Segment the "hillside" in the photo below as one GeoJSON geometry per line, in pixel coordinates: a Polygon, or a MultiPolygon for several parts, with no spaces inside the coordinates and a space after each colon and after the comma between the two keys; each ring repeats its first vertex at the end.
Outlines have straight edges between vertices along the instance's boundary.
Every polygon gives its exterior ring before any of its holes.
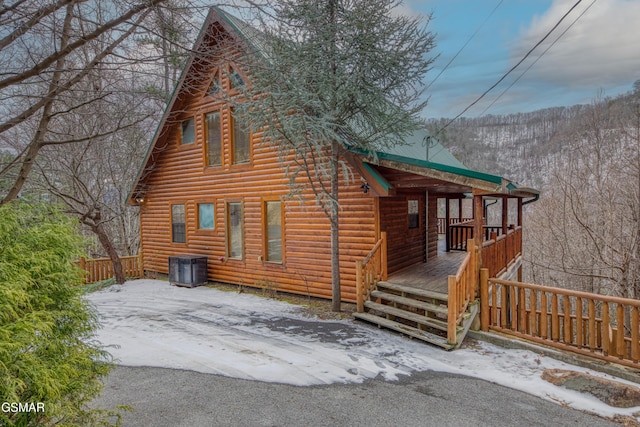
{"type": "MultiPolygon", "coordinates": [[[[519,113],[504,115],[488,115],[476,118],[460,118],[447,127],[437,138],[460,160],[470,168],[507,177],[525,185],[541,188],[551,165],[567,144],[567,134],[578,127],[583,120],[585,114],[594,106],[604,103],[636,103],[640,92],[636,91],[612,99],[606,98],[589,105],[579,105],[550,108],[527,113],[519,113]]],[[[450,119],[441,118],[428,120],[428,128],[436,134],[450,119]]]]}

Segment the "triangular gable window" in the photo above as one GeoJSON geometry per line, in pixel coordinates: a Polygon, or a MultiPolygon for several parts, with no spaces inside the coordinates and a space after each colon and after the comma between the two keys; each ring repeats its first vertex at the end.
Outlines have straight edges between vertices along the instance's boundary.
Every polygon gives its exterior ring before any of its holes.
{"type": "Polygon", "coordinates": [[[216,95],[222,92],[222,88],[220,79],[220,75],[218,71],[216,71],[212,82],[209,89],[209,95],[215,96],[216,95]]]}
{"type": "Polygon", "coordinates": [[[230,73],[230,81],[231,89],[237,89],[245,85],[245,82],[242,76],[233,68],[231,68],[230,73]]]}

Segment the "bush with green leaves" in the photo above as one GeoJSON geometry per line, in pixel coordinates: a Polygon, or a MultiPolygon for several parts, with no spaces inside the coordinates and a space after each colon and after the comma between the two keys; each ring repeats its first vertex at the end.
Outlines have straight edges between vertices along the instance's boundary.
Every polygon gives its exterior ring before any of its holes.
{"type": "Polygon", "coordinates": [[[80,256],[81,239],[75,232],[76,224],[52,205],[27,203],[19,201],[0,206],[0,405],[0,426],[61,425],[106,425],[109,413],[86,406],[102,389],[101,379],[110,371],[109,356],[93,338],[98,325],[97,315],[82,296],[81,273],[72,261],[80,256]],[[27,405],[33,403],[30,411],[16,412],[17,404],[27,405]]]}

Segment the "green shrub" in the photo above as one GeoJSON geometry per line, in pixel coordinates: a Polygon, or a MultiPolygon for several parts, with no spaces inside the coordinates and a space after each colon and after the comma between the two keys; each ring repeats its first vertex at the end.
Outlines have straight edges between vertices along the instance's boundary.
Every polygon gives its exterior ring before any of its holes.
{"type": "Polygon", "coordinates": [[[0,404],[4,405],[0,413],[0,426],[60,425],[105,425],[109,412],[87,408],[87,404],[98,394],[102,386],[101,378],[110,371],[109,355],[92,339],[98,325],[97,315],[82,297],[81,274],[72,261],[78,258],[81,239],[75,233],[75,223],[51,205],[14,202],[0,207],[0,404]],[[39,412],[14,412],[9,404],[33,404],[39,412]]]}

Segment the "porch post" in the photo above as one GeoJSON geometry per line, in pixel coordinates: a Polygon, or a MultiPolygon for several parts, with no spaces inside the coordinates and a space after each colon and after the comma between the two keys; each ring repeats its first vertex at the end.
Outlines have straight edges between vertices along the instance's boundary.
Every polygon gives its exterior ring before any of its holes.
{"type": "Polygon", "coordinates": [[[522,222],[523,206],[523,200],[520,196],[517,200],[518,200],[518,213],[517,224],[518,226],[522,226],[522,222]]]}
{"type": "Polygon", "coordinates": [[[458,198],[458,212],[459,210],[458,217],[460,222],[462,222],[463,215],[462,202],[462,197],[458,198]]]}
{"type": "Polygon", "coordinates": [[[381,260],[381,280],[386,282],[388,274],[387,266],[388,262],[387,245],[387,232],[381,232],[382,245],[380,249],[381,251],[380,262],[381,260]]]}
{"type": "Polygon", "coordinates": [[[509,200],[507,196],[502,196],[502,234],[505,235],[507,234],[508,224],[508,200],[509,200]]]}
{"type": "Polygon", "coordinates": [[[363,288],[364,286],[363,269],[362,260],[356,260],[356,302],[357,312],[360,313],[364,312],[364,298],[363,294],[364,292],[363,288]]]}
{"type": "Polygon", "coordinates": [[[481,330],[488,333],[489,327],[490,318],[489,295],[489,290],[488,286],[489,272],[485,267],[480,270],[480,301],[481,305],[480,310],[481,326],[481,330]]]}
{"type": "Polygon", "coordinates": [[[477,247],[482,247],[483,237],[483,215],[484,211],[483,207],[483,196],[481,195],[474,194],[474,239],[477,247]]]}
{"type": "Polygon", "coordinates": [[[451,245],[450,238],[450,200],[448,196],[444,199],[446,200],[445,207],[445,236],[446,248],[446,252],[450,252],[450,243],[451,245]]]}

